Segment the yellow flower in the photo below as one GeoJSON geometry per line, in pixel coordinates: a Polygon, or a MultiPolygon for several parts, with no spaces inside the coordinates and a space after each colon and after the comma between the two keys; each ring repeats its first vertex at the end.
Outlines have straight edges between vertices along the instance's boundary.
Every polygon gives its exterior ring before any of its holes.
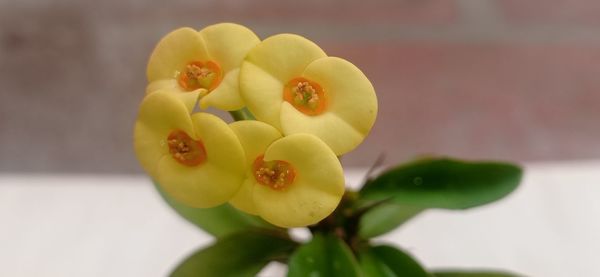
{"type": "Polygon", "coordinates": [[[342,168],[336,156],[327,145],[315,136],[307,134],[296,134],[283,137],[277,129],[265,123],[258,121],[238,121],[229,125],[238,137],[245,151],[246,159],[247,177],[239,191],[230,202],[235,207],[248,213],[258,215],[270,223],[285,228],[305,226],[317,223],[332,213],[339,203],[344,192],[344,177],[342,168]]]}
{"type": "Polygon", "coordinates": [[[274,126],[286,135],[301,133],[313,134],[321,139],[338,155],[349,152],[361,143],[374,124],[377,112],[377,101],[373,87],[364,74],[350,62],[334,57],[329,57],[314,43],[300,36],[289,34],[279,34],[266,39],[251,50],[242,64],[240,74],[240,92],[248,108],[258,119],[274,126]]]}
{"type": "Polygon", "coordinates": [[[244,151],[237,137],[225,122],[213,115],[205,113],[198,113],[190,115],[187,109],[174,93],[162,89],[146,96],[142,102],[134,130],[134,146],[137,157],[143,168],[175,199],[190,206],[202,208],[215,206],[226,202],[237,192],[245,177],[244,151]]]}
{"type": "Polygon", "coordinates": [[[250,30],[243,26],[230,23],[222,23],[209,26],[199,31],[189,28],[180,28],[166,35],[158,44],[151,55],[147,68],[147,76],[149,83],[147,93],[162,89],[168,89],[175,92],[184,102],[188,110],[192,111],[199,97],[201,97],[200,106],[204,109],[210,106],[229,111],[242,108],[244,104],[239,94],[238,78],[240,65],[248,51],[260,42],[257,36],[250,30]]]}

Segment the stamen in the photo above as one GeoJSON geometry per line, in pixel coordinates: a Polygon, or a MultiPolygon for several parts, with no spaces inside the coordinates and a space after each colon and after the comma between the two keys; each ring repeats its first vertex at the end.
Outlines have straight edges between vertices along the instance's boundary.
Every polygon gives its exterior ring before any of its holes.
{"type": "Polygon", "coordinates": [[[178,80],[179,85],[186,91],[191,91],[202,88],[206,89],[210,92],[219,85],[223,78],[223,73],[221,67],[216,63],[212,61],[203,62],[199,61],[193,61],[186,65],[185,67],[179,75],[178,80]]]}
{"type": "Polygon", "coordinates": [[[293,182],[295,178],[295,171],[292,166],[292,165],[287,162],[278,160],[272,161],[267,162],[263,160],[264,156],[260,154],[255,160],[253,166],[255,179],[261,184],[269,187],[275,190],[281,190],[285,189],[290,186],[293,182]]]}
{"type": "Polygon", "coordinates": [[[300,111],[308,115],[317,115],[323,113],[326,107],[326,102],[325,93],[321,86],[315,82],[299,77],[291,80],[284,88],[284,100],[291,104],[300,111]]]}
{"type": "Polygon", "coordinates": [[[167,139],[167,143],[169,148],[169,152],[175,160],[182,164],[189,166],[194,166],[199,165],[206,160],[206,151],[203,144],[200,140],[195,140],[191,138],[188,134],[181,130],[173,130],[169,135],[167,139]]]}

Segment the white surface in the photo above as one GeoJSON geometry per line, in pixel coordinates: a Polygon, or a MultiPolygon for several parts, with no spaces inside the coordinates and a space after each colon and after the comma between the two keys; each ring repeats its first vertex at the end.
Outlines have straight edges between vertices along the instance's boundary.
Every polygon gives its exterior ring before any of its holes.
{"type": "MultiPolygon", "coordinates": [[[[199,247],[210,243],[211,238],[180,218],[162,202],[145,176],[28,176],[3,174],[0,180],[0,276],[165,276],[182,259],[199,247]]],[[[596,264],[600,249],[600,162],[535,164],[527,166],[524,182],[516,192],[503,201],[484,207],[463,212],[427,211],[408,224],[379,240],[399,245],[407,249],[428,267],[468,267],[508,269],[530,276],[550,277],[555,276],[600,276],[600,267],[596,264]]],[[[269,276],[281,274],[285,271],[279,266],[271,266],[263,274],[269,276]]],[[[360,180],[360,171],[349,171],[349,182],[360,180]]]]}

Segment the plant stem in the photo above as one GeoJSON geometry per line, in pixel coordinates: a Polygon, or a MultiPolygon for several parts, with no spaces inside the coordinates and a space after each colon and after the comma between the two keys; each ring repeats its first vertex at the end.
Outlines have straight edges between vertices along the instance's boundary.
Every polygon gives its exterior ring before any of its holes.
{"type": "Polygon", "coordinates": [[[363,216],[362,215],[371,209],[375,208],[376,207],[389,201],[390,201],[391,198],[387,198],[385,199],[371,202],[355,207],[352,214],[348,215],[350,216],[357,217],[363,216]]]}
{"type": "Polygon", "coordinates": [[[385,156],[385,152],[381,152],[377,158],[365,174],[362,183],[361,188],[363,188],[368,185],[371,180],[371,176],[375,170],[381,166],[385,160],[386,154],[385,156]]]}
{"type": "Polygon", "coordinates": [[[248,120],[255,120],[255,118],[251,112],[246,108],[242,108],[242,109],[229,112],[232,117],[235,121],[248,120]]]}

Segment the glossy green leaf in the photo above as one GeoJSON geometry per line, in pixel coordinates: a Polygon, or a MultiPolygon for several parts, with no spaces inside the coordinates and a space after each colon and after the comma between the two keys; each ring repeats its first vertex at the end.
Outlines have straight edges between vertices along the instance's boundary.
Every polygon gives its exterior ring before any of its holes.
{"type": "Polygon", "coordinates": [[[364,277],[431,277],[431,275],[416,261],[409,255],[398,249],[391,246],[382,245],[382,246],[369,247],[359,252],[359,260],[361,269],[364,277]]]}
{"type": "Polygon", "coordinates": [[[521,275],[515,275],[515,274],[497,271],[462,271],[449,270],[447,271],[435,271],[431,274],[436,277],[518,277],[521,275]]]}
{"type": "Polygon", "coordinates": [[[388,232],[396,228],[400,225],[413,217],[424,209],[421,208],[393,203],[384,203],[369,210],[363,215],[361,217],[359,223],[359,235],[363,238],[371,238],[388,232]]]}
{"type": "Polygon", "coordinates": [[[498,200],[512,192],[519,184],[522,174],[521,168],[513,164],[494,162],[468,162],[443,158],[441,159],[425,159],[403,165],[388,171],[367,183],[361,191],[361,195],[364,199],[377,201],[388,199],[395,203],[417,207],[428,208],[463,209],[483,205],[498,200]]]}
{"type": "Polygon", "coordinates": [[[296,247],[296,243],[283,237],[256,232],[246,232],[235,234],[218,240],[215,244],[200,250],[188,258],[175,269],[171,275],[173,277],[222,276],[254,276],[262,270],[270,261],[286,257],[296,247]]]}
{"type": "Polygon", "coordinates": [[[307,276],[322,277],[348,277],[361,276],[356,260],[352,252],[344,241],[335,236],[331,235],[316,234],[310,242],[301,246],[297,250],[292,256],[288,264],[289,266],[288,277],[303,277],[307,276]]]}
{"type": "Polygon", "coordinates": [[[155,183],[155,186],[163,198],[177,213],[190,222],[199,227],[208,233],[218,238],[227,236],[242,231],[256,229],[267,229],[278,230],[279,228],[272,225],[255,216],[249,215],[239,211],[230,205],[226,204],[217,207],[205,209],[189,207],[175,200],[163,191],[159,185],[155,183]]]}

